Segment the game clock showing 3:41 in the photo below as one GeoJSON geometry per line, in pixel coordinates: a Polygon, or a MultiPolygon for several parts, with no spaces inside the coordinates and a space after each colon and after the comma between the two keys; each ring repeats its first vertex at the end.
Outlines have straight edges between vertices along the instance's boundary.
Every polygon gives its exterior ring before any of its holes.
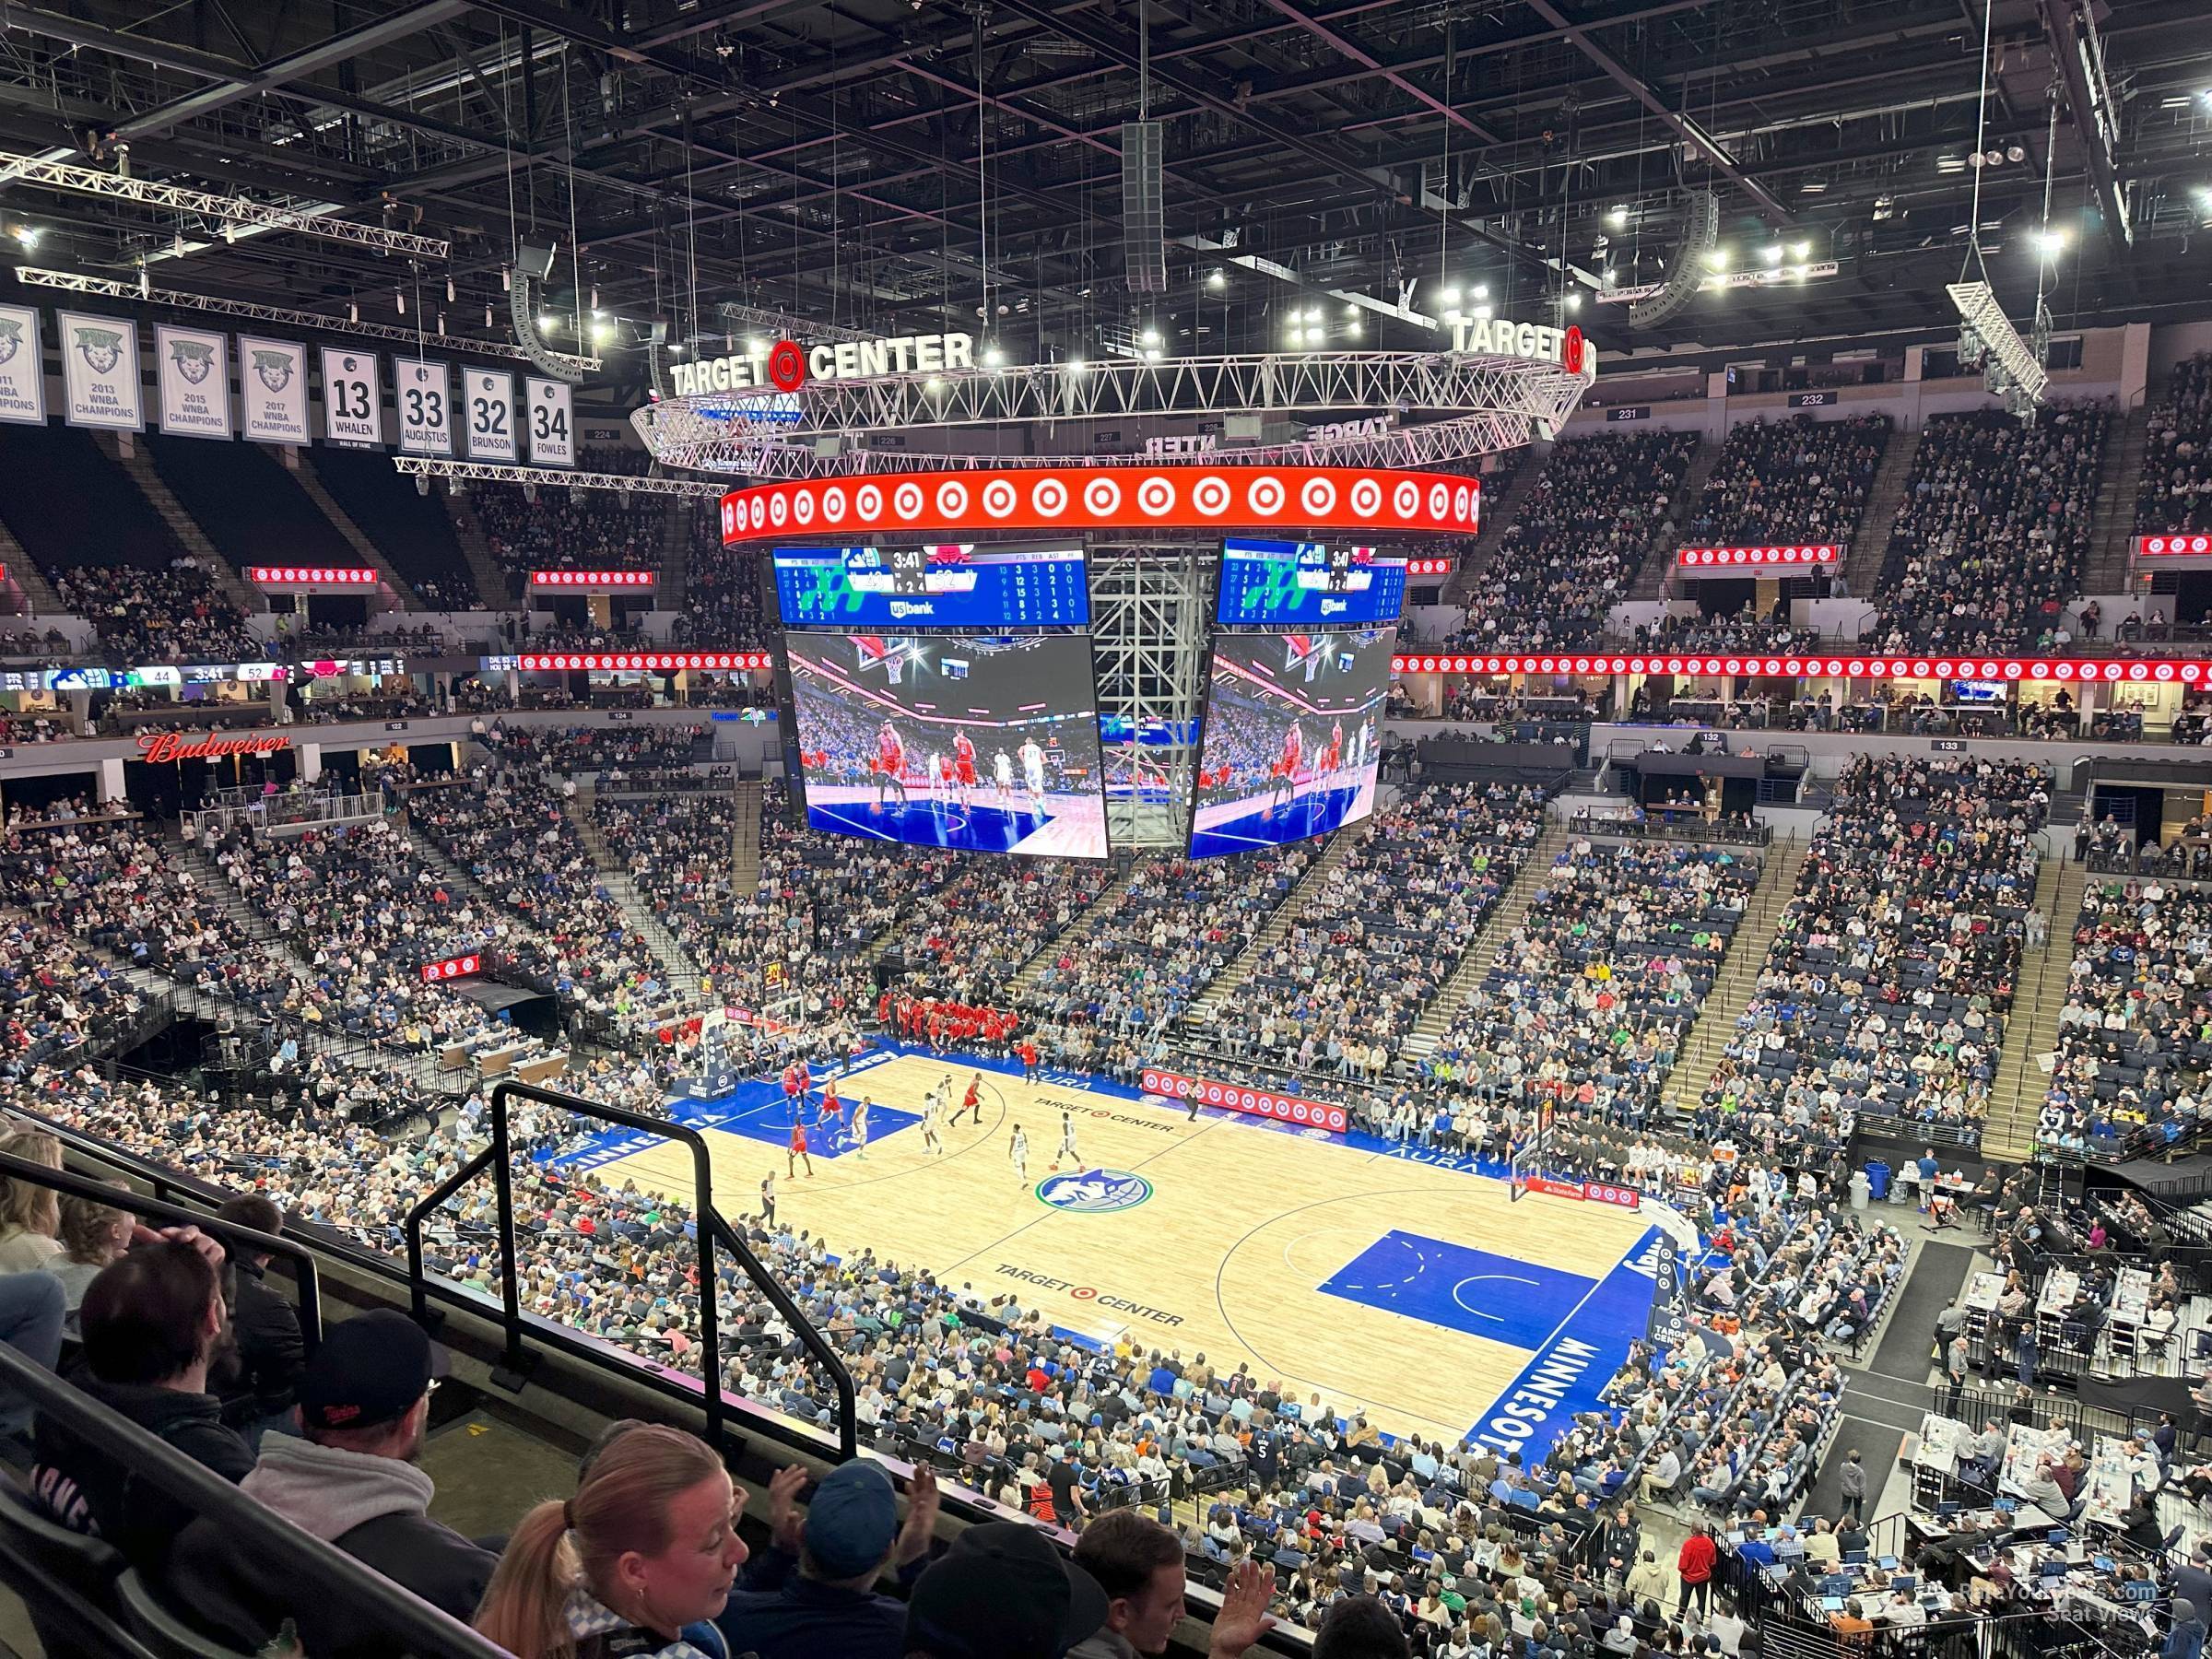
{"type": "Polygon", "coordinates": [[[891,575],[890,593],[901,596],[924,596],[927,592],[926,582],[928,561],[927,553],[921,547],[893,549],[888,556],[891,575]]]}

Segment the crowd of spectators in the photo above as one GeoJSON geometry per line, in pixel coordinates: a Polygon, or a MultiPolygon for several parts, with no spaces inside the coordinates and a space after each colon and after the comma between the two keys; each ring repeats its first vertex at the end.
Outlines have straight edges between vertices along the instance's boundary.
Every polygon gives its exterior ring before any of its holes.
{"type": "Polygon", "coordinates": [[[1547,871],[1524,877],[1537,882],[1525,914],[1500,944],[1495,959],[1430,1057],[1431,1068],[1446,1068],[1455,1088],[1482,1103],[1478,1116],[1512,1115],[1527,1123],[1546,1101],[1592,1118],[1640,1127],[1652,1118],[1683,1035],[1696,1017],[1759,877],[1759,860],[1729,850],[1682,845],[1605,842],[1578,835],[1547,871]]]}
{"type": "Polygon", "coordinates": [[[2199,979],[2212,952],[2212,896],[2197,887],[2166,887],[2156,879],[2091,883],[2083,894],[2049,1068],[2049,1088],[2038,1120],[2036,1142],[2053,1150],[2113,1155],[2144,1128],[2155,1127],[2159,1143],[2194,1127],[2212,1043],[2206,1037],[2212,997],[2199,979]]]}
{"type": "Polygon", "coordinates": [[[1494,650],[1524,647],[1566,647],[1594,641],[1604,631],[1609,609],[1627,596],[1680,489],[1697,447],[1696,433],[1657,430],[1626,436],[1610,434],[1558,442],[1516,517],[1504,533],[1470,601],[1465,627],[1445,642],[1448,648],[1494,650]]]}
{"type": "Polygon", "coordinates": [[[1734,547],[1821,544],[1848,547],[1855,536],[1866,495],[1889,438],[1892,421],[1884,414],[1822,421],[1802,415],[1782,422],[1747,421],[1731,429],[1721,457],[1692,509],[1684,535],[1684,545],[1734,547]]]}
{"type": "Polygon", "coordinates": [[[484,484],[470,495],[492,559],[520,584],[535,570],[658,571],[669,500],[662,495],[551,487],[536,489],[535,501],[520,486],[484,484]]]}
{"type": "Polygon", "coordinates": [[[135,662],[228,662],[258,660],[267,648],[247,629],[245,613],[224,595],[196,559],[187,554],[163,571],[125,564],[80,565],[58,575],[53,585],[65,609],[91,622],[102,646],[135,662]]]}
{"type": "Polygon", "coordinates": [[[758,649],[769,642],[760,591],[760,551],[750,546],[727,547],[724,544],[718,505],[709,500],[687,508],[688,542],[684,605],[670,642],[723,649],[758,649]]]}
{"type": "Polygon", "coordinates": [[[1546,796],[1540,789],[1456,783],[1428,785],[1378,814],[1289,917],[1288,932],[1258,956],[1236,994],[1207,1019],[1202,1040],[1262,1065],[1329,1070],[1365,1079],[1382,1076],[1418,1017],[1441,989],[1542,831],[1546,796]]]}
{"type": "Polygon", "coordinates": [[[2002,652],[2053,646],[2065,603],[2078,590],[2111,409],[2095,404],[2055,406],[2030,426],[1999,410],[1932,417],[1924,429],[1905,495],[1890,530],[1887,554],[1874,596],[1879,611],[1872,635],[1877,648],[2002,652]]]}
{"type": "Polygon", "coordinates": [[[1945,1127],[1971,1145],[1978,1141],[2033,904],[2039,860],[2033,835],[2047,816],[2050,773],[2034,763],[1935,758],[1859,756],[1839,778],[1830,815],[1817,833],[1750,1001],[1702,1097],[1700,1113],[1724,1124],[1747,1112],[1848,1125],[1867,1112],[1945,1127]]]}
{"type": "Polygon", "coordinates": [[[2144,466],[2136,498],[2136,529],[2147,535],[2182,531],[2200,532],[2212,529],[2212,353],[2201,353],[2175,365],[2165,396],[2149,413],[2144,466]]]}
{"type": "Polygon", "coordinates": [[[567,778],[576,773],[640,767],[688,767],[698,756],[701,741],[709,735],[706,724],[695,723],[683,724],[644,724],[559,728],[507,724],[494,721],[481,735],[484,744],[509,763],[535,762],[547,772],[567,778]]]}

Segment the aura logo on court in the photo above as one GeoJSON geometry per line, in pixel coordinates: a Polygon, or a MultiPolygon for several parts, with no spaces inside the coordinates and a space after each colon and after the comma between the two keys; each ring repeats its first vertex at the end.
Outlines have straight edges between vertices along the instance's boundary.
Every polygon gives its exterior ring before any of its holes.
{"type": "Polygon", "coordinates": [[[1151,1182],[1128,1171],[1090,1170],[1049,1176],[1035,1186],[1036,1196],[1053,1208],[1086,1214],[1105,1214],[1129,1209],[1144,1203],[1154,1194],[1151,1182]]]}

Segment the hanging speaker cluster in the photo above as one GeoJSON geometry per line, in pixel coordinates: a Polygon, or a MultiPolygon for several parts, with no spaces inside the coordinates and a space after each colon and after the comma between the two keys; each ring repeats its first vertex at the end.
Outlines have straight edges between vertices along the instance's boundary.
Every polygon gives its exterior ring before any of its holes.
{"type": "Polygon", "coordinates": [[[1688,199],[1684,236],[1665,282],[1656,292],[1630,305],[1628,316],[1632,326],[1653,326],[1669,320],[1688,305],[1703,280],[1706,258],[1716,243],[1719,230],[1719,200],[1711,191],[1692,192],[1688,199]]]}
{"type": "Polygon", "coordinates": [[[536,321],[543,286],[550,272],[555,252],[551,245],[524,243],[519,248],[509,288],[512,324],[516,341],[535,366],[547,375],[574,385],[582,382],[584,371],[574,359],[551,351],[539,337],[536,321]]]}
{"type": "Polygon", "coordinates": [[[1163,124],[1153,120],[1124,123],[1121,130],[1122,213],[1126,282],[1133,292],[1159,293],[1167,290],[1163,175],[1163,124]]]}

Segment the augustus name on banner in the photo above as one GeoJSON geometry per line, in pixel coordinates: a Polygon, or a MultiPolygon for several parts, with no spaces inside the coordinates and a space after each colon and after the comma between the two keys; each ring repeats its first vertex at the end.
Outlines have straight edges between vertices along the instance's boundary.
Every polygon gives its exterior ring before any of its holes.
{"type": "Polygon", "coordinates": [[[41,362],[40,314],[35,308],[0,305],[0,421],[43,424],[46,418],[41,362]]]}
{"type": "Polygon", "coordinates": [[[158,380],[160,394],[160,426],[163,433],[229,440],[231,436],[227,336],[220,333],[159,324],[156,330],[158,380]]]}
{"type": "Polygon", "coordinates": [[[415,359],[394,359],[395,391],[400,450],[404,453],[445,456],[453,454],[453,435],[450,416],[450,376],[447,363],[415,359]]]}
{"type": "Polygon", "coordinates": [[[304,447],[311,441],[305,344],[241,336],[240,342],[241,398],[244,437],[252,441],[304,447]]]}
{"type": "Polygon", "coordinates": [[[144,426],[137,330],[134,321],[65,312],[56,312],[64,359],[67,424],[100,429],[142,430],[144,426]]]}

